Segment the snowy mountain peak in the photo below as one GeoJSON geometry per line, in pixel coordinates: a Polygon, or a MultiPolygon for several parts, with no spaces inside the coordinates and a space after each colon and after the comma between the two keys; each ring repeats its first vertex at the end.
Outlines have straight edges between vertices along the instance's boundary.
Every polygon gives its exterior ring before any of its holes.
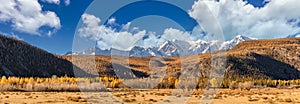
{"type": "Polygon", "coordinates": [[[162,45],[160,45],[157,51],[162,54],[160,55],[162,56],[169,56],[178,55],[177,49],[178,49],[174,42],[167,40],[169,41],[164,42],[162,45]]]}
{"type": "Polygon", "coordinates": [[[162,50],[162,48],[167,47],[174,46],[174,43],[172,41],[168,40],[162,44],[158,47],[158,50],[162,50]]]}
{"type": "Polygon", "coordinates": [[[241,42],[249,40],[254,40],[254,38],[250,38],[245,36],[239,35],[236,36],[236,37],[231,40],[225,42],[217,41],[218,40],[208,42],[206,41],[200,40],[192,42],[188,42],[181,40],[168,40],[156,47],[149,47],[147,48],[139,46],[135,46],[128,50],[107,49],[101,49],[98,47],[94,50],[90,48],[82,52],[78,52],[75,54],[87,54],[91,55],[95,54],[106,55],[108,56],[112,54],[112,50],[114,50],[113,53],[119,53],[116,55],[122,55],[122,53],[127,53],[123,55],[125,55],[141,57],[148,56],[182,56],[194,54],[199,54],[220,50],[228,50],[232,48],[241,42]]]}
{"type": "Polygon", "coordinates": [[[236,37],[231,40],[231,42],[235,42],[238,43],[243,41],[252,40],[251,38],[245,36],[239,35],[236,36],[236,37]]]}
{"type": "Polygon", "coordinates": [[[241,42],[249,40],[255,40],[253,38],[245,37],[247,36],[237,35],[236,37],[231,40],[225,42],[221,45],[220,50],[228,50],[232,48],[236,45],[240,43],[241,42]]]}
{"type": "Polygon", "coordinates": [[[189,51],[190,46],[191,48],[191,44],[185,41],[179,40],[170,40],[172,41],[167,41],[161,45],[159,47],[157,51],[163,56],[179,56],[186,55],[190,54],[189,51]]]}
{"type": "Polygon", "coordinates": [[[189,48],[190,51],[195,54],[198,53],[202,53],[206,52],[209,48],[209,44],[210,45],[208,42],[201,40],[197,40],[199,41],[194,42],[189,48]]]}

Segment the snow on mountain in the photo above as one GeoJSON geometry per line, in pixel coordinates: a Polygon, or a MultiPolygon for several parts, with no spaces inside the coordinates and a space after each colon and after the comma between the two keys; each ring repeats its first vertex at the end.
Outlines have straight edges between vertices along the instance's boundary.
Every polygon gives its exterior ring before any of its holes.
{"type": "Polygon", "coordinates": [[[229,41],[224,42],[221,46],[220,49],[221,50],[228,50],[232,48],[239,43],[244,41],[251,40],[256,40],[253,38],[251,38],[240,35],[237,36],[231,40],[229,41]]]}
{"type": "Polygon", "coordinates": [[[156,53],[154,52],[153,51],[151,48],[145,48],[138,46],[136,46],[132,48],[129,53],[130,56],[136,56],[140,57],[149,56],[156,56],[156,53]]]}
{"type": "Polygon", "coordinates": [[[162,56],[177,56],[178,54],[176,45],[172,42],[168,40],[169,41],[164,42],[163,44],[159,46],[157,51],[161,53],[162,56]]]}
{"type": "Polygon", "coordinates": [[[212,41],[208,42],[206,41],[200,40],[190,43],[185,41],[177,40],[169,40],[165,42],[157,47],[150,47],[146,48],[138,46],[136,46],[132,47],[129,51],[124,51],[116,49],[105,49],[103,50],[99,48],[90,48],[81,52],[72,53],[75,54],[93,55],[95,54],[108,56],[112,54],[114,55],[127,56],[135,56],[139,57],[150,56],[165,56],[163,57],[170,56],[182,56],[194,54],[199,54],[211,52],[217,50],[228,50],[232,48],[241,42],[249,40],[256,40],[253,38],[251,38],[240,35],[239,35],[237,36],[231,40],[221,43],[223,42],[217,41],[212,41]]]}
{"type": "Polygon", "coordinates": [[[295,34],[287,36],[287,38],[295,38],[300,37],[300,34],[295,34]]]}
{"type": "Polygon", "coordinates": [[[189,47],[191,46],[188,42],[177,40],[169,40],[163,43],[163,44],[159,46],[157,51],[160,53],[160,56],[179,56],[188,55],[189,51],[189,47]]]}
{"type": "Polygon", "coordinates": [[[205,53],[208,52],[210,44],[208,42],[201,40],[199,40],[197,41],[190,46],[192,47],[189,47],[189,51],[193,54],[201,53],[205,53]]]}

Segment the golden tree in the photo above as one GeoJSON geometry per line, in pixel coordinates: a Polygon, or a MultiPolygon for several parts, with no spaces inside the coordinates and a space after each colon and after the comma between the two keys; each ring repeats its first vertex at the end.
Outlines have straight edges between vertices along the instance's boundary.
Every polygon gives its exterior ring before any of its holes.
{"type": "Polygon", "coordinates": [[[211,88],[212,86],[215,90],[216,87],[218,87],[218,80],[216,78],[212,78],[210,81],[211,88]]]}
{"type": "Polygon", "coordinates": [[[7,82],[6,76],[2,76],[0,83],[1,84],[6,84],[7,82]]]}

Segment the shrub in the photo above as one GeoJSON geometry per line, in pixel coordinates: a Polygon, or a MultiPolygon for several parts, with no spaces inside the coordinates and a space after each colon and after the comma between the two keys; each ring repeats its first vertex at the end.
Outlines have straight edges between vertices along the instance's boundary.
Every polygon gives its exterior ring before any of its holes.
{"type": "Polygon", "coordinates": [[[229,83],[229,89],[232,89],[233,90],[238,88],[238,84],[237,81],[233,81],[229,83]]]}
{"type": "Polygon", "coordinates": [[[245,82],[242,82],[238,84],[239,89],[242,90],[250,90],[253,86],[254,85],[253,82],[249,81],[245,82]]]}
{"type": "Polygon", "coordinates": [[[216,78],[213,78],[210,80],[210,84],[212,88],[214,88],[218,87],[218,82],[216,78]]]}

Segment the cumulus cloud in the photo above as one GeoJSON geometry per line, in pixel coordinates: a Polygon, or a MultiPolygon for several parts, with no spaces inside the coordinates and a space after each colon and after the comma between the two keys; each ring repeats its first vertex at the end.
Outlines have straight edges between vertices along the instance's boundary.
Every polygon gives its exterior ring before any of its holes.
{"type": "Polygon", "coordinates": [[[128,24],[122,25],[122,27],[121,31],[128,31],[130,27],[131,23],[131,22],[126,23],[128,24]]]}
{"type": "Polygon", "coordinates": [[[52,3],[50,4],[55,4],[59,5],[60,4],[60,0],[42,0],[43,2],[52,3]]]}
{"type": "Polygon", "coordinates": [[[147,38],[143,40],[143,42],[141,46],[146,47],[150,47],[157,46],[164,42],[161,38],[160,40],[160,37],[158,35],[157,36],[155,32],[147,32],[147,38]]]}
{"type": "Polygon", "coordinates": [[[87,14],[82,15],[83,26],[78,31],[81,37],[88,38],[101,44],[100,48],[114,48],[126,50],[136,45],[146,47],[156,46],[168,40],[182,40],[190,42],[196,41],[200,39],[205,40],[219,40],[223,41],[224,37],[220,36],[224,33],[226,40],[231,39],[237,35],[242,35],[260,39],[265,38],[276,38],[285,37],[292,34],[299,34],[300,30],[299,26],[300,18],[300,12],[297,12],[300,8],[297,4],[299,4],[300,0],[265,0],[265,2],[269,2],[263,7],[255,7],[243,0],[199,0],[194,3],[191,10],[188,11],[190,16],[196,19],[201,25],[195,27],[192,33],[187,32],[172,28],[168,28],[164,30],[163,34],[159,35],[154,32],[139,29],[138,27],[130,28],[131,22],[124,24],[115,24],[116,18],[112,18],[108,20],[108,24],[113,24],[121,27],[120,31],[117,31],[111,27],[107,27],[100,24],[101,19],[93,15],[87,14]]]}
{"type": "MultiPolygon", "coordinates": [[[[101,20],[93,15],[87,14],[83,14],[81,17],[82,21],[84,25],[85,26],[79,29],[78,30],[79,34],[80,32],[80,36],[84,37],[88,37],[93,40],[99,40],[98,34],[100,33],[100,29],[103,30],[100,28],[106,28],[102,26],[100,26],[100,24],[101,20]]],[[[111,32],[113,31],[108,31],[111,32]]]]}
{"type": "Polygon", "coordinates": [[[0,0],[0,22],[5,23],[10,23],[12,27],[16,30],[27,33],[37,35],[52,33],[48,35],[51,35],[56,31],[61,28],[60,20],[56,13],[49,11],[43,11],[41,6],[38,2],[37,0],[0,0]],[[51,28],[47,31],[39,29],[42,27],[46,27],[51,28]]]}
{"type": "Polygon", "coordinates": [[[68,5],[66,6],[70,5],[71,1],[70,3],[70,0],[65,0],[65,5],[68,5]]]}
{"type": "Polygon", "coordinates": [[[47,3],[59,5],[61,2],[61,1],[65,3],[65,5],[69,6],[68,5],[70,4],[70,0],[42,0],[42,2],[47,2],[47,3]]]}
{"type": "Polygon", "coordinates": [[[95,16],[95,15],[84,13],[81,18],[82,22],[82,23],[81,27],[77,31],[80,37],[89,39],[89,40],[97,42],[98,47],[102,48],[100,49],[105,49],[114,48],[122,50],[128,50],[132,48],[133,46],[152,47],[157,46],[168,40],[180,40],[192,43],[193,42],[203,38],[206,34],[203,30],[202,27],[198,26],[195,27],[192,33],[179,30],[180,29],[170,28],[166,28],[163,32],[162,34],[156,34],[156,32],[148,31],[144,30],[140,30],[139,27],[134,27],[130,28],[131,24],[131,21],[126,24],[117,24],[115,23],[116,19],[112,18],[108,20],[108,24],[112,25],[116,25],[121,27],[122,28],[118,31],[113,28],[109,26],[101,25],[101,19],[95,16]]]}
{"type": "Polygon", "coordinates": [[[108,20],[108,24],[114,24],[116,20],[115,18],[111,18],[108,20]]]}
{"type": "Polygon", "coordinates": [[[239,34],[252,37],[259,38],[274,38],[285,37],[289,35],[299,33],[300,29],[298,25],[300,16],[300,12],[297,11],[300,10],[300,5],[299,7],[300,1],[298,0],[265,0],[265,2],[269,2],[263,7],[257,8],[243,0],[218,0],[220,1],[212,0],[200,0],[195,2],[192,8],[189,12],[190,16],[196,19],[203,26],[205,31],[209,33],[215,33],[214,28],[219,25],[223,31],[225,36],[229,39],[239,34]]]}
{"type": "Polygon", "coordinates": [[[182,40],[190,42],[194,40],[193,39],[190,33],[178,30],[179,29],[169,28],[165,29],[162,35],[158,35],[154,32],[144,30],[140,30],[138,27],[134,27],[131,29],[129,28],[131,23],[131,22],[126,23],[128,24],[121,24],[122,28],[121,31],[117,31],[114,29],[100,24],[101,20],[101,19],[93,15],[89,14],[83,14],[82,17],[82,27],[79,28],[78,31],[79,36],[83,38],[88,38],[89,40],[96,41],[100,48],[105,49],[110,48],[114,48],[122,50],[128,50],[132,48],[134,46],[151,47],[159,45],[168,40],[182,40]]]}
{"type": "Polygon", "coordinates": [[[130,50],[133,46],[137,45],[137,43],[140,39],[141,41],[143,37],[146,33],[146,31],[145,30],[141,31],[140,31],[135,34],[133,34],[129,32],[119,32],[114,34],[110,34],[113,35],[117,38],[114,38],[115,41],[112,47],[118,49],[126,50],[130,50]]]}
{"type": "Polygon", "coordinates": [[[90,40],[97,41],[100,46],[102,49],[109,48],[113,47],[114,48],[122,50],[127,50],[131,48],[135,45],[137,41],[141,40],[146,33],[146,31],[145,30],[139,31],[135,33],[134,34],[127,31],[122,31],[118,32],[111,28],[100,24],[101,20],[101,19],[93,15],[89,14],[83,14],[82,17],[83,26],[78,29],[79,36],[85,38],[89,38],[90,40]]]}
{"type": "Polygon", "coordinates": [[[165,29],[162,36],[161,37],[162,39],[167,40],[179,40],[188,41],[192,41],[190,37],[190,33],[178,30],[179,29],[170,28],[166,28],[168,29],[165,29]]]}

